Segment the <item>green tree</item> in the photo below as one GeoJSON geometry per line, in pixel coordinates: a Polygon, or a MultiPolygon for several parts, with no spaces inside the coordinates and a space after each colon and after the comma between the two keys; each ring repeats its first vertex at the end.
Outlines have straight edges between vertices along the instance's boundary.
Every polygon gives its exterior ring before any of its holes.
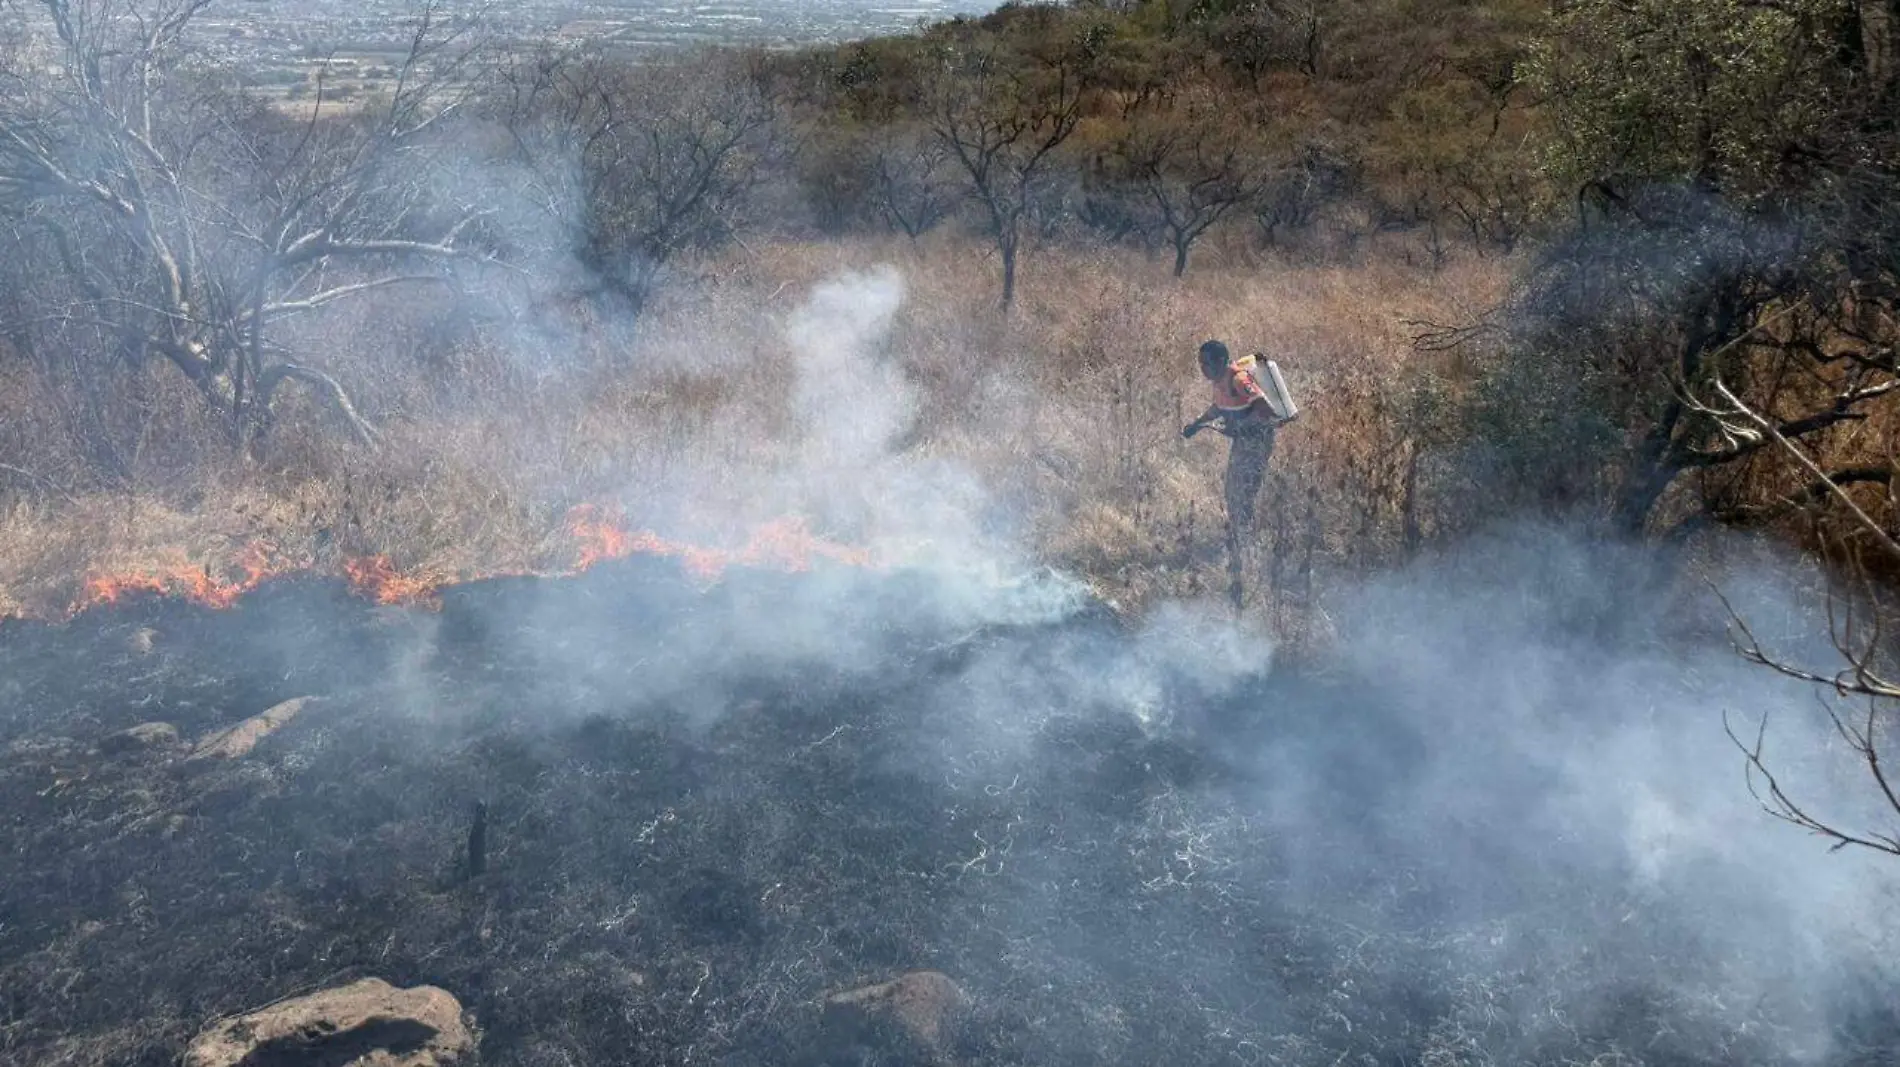
{"type": "Polygon", "coordinates": [[[1689,478],[1719,470],[1772,475],[1765,435],[1738,432],[1701,402],[1717,385],[1737,391],[1787,439],[1820,443],[1841,438],[1896,389],[1894,314],[1900,287],[1900,167],[1896,135],[1895,6],[1890,0],[1701,0],[1577,0],[1557,13],[1527,62],[1527,82],[1544,102],[1549,128],[1540,163],[1555,187],[1573,192],[1578,216],[1570,231],[1544,253],[1519,294],[1520,327],[1504,375],[1576,378],[1577,387],[1556,391],[1618,427],[1627,447],[1601,457],[1606,476],[1616,487],[1606,505],[1617,526],[1632,533],[1655,529],[1674,488],[1687,484],[1704,496],[1688,518],[1719,512],[1741,479],[1689,478]]]}

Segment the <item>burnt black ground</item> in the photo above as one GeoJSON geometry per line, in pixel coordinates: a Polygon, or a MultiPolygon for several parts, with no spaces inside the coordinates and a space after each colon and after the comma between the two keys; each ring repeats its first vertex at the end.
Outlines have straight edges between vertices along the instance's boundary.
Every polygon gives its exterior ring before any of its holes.
{"type": "MultiPolygon", "coordinates": [[[[899,1033],[829,1027],[814,1004],[825,991],[924,967],[948,972],[973,996],[947,1053],[965,1064],[1439,1062],[1478,1041],[1545,1063],[1624,1049],[1627,1063],[1783,1062],[1763,1015],[1706,1009],[1683,979],[1705,965],[1691,947],[1658,956],[1655,927],[1617,919],[1622,900],[1569,892],[1561,853],[1534,879],[1494,885],[1407,865],[1380,816],[1412,771],[1420,740],[1373,690],[1347,680],[1275,675],[1209,701],[1189,678],[1162,679],[1180,729],[1149,735],[1131,718],[1026,682],[1017,711],[996,697],[997,664],[1108,660],[1129,640],[1111,614],[1089,610],[1056,623],[975,626],[948,616],[912,579],[808,576],[741,572],[704,591],[661,562],[628,560],[574,580],[511,579],[450,589],[440,614],[370,607],[319,579],[271,583],[226,612],[152,599],[92,612],[62,626],[6,623],[0,638],[0,1062],[168,1064],[207,1021],[284,995],[365,975],[448,988],[471,1010],[484,1034],[484,1064],[893,1064],[931,1061],[899,1033]],[[188,740],[309,693],[324,698],[240,761],[184,761],[177,752],[98,753],[101,737],[145,721],[171,722],[188,740]],[[1330,796],[1329,841],[1306,840],[1255,812],[1266,771],[1239,755],[1269,741],[1330,796]],[[1464,943],[1501,920],[1518,932],[1511,958],[1475,970],[1464,943]],[[488,870],[470,879],[458,865],[475,802],[487,804],[488,870]],[[799,653],[814,620],[833,619],[850,655],[799,653]],[[1558,1027],[1543,1019],[1556,975],[1575,1004],[1558,1027]],[[1592,931],[1596,957],[1572,955],[1577,930],[1592,931]]],[[[1888,997],[1840,1008],[1834,1062],[1893,1062],[1888,997]]]]}

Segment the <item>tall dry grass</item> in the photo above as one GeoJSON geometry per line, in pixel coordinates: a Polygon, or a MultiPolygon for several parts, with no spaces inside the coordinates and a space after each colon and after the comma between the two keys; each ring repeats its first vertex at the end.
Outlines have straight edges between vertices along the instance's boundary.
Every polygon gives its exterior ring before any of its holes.
{"type": "Polygon", "coordinates": [[[1407,461],[1419,445],[1402,396],[1425,357],[1413,351],[1408,318],[1456,319],[1497,299],[1509,267],[1473,258],[1433,272],[1381,257],[1328,268],[1249,265],[1213,253],[1183,281],[1140,254],[1033,248],[1025,257],[1020,302],[1008,317],[997,313],[995,268],[979,245],[947,234],[918,244],[867,239],[767,243],[736,251],[662,299],[632,338],[581,318],[534,342],[461,325],[447,307],[357,305],[299,341],[353,389],[384,435],[374,450],[351,443],[322,408],[302,397],[288,402],[264,462],[243,461],[201,420],[179,382],[159,382],[130,476],[115,484],[92,478],[50,384],[21,369],[0,388],[12,486],[0,512],[0,613],[56,614],[74,601],[86,576],[184,566],[227,572],[249,544],[265,541],[286,564],[332,569],[351,556],[388,555],[399,568],[441,577],[561,567],[572,558],[561,517],[579,502],[615,501],[636,525],[717,533],[773,518],[741,477],[762,450],[789,448],[801,431],[784,398],[791,376],[779,323],[824,278],[886,262],[901,270],[908,294],[887,349],[919,391],[919,419],[900,447],[962,464],[984,483],[1044,559],[1082,574],[1127,605],[1225,587],[1220,482],[1226,444],[1214,434],[1183,442],[1177,429],[1206,403],[1193,352],[1209,336],[1279,360],[1305,413],[1282,433],[1249,555],[1251,606],[1288,630],[1320,618],[1330,576],[1401,556],[1408,526],[1432,521],[1407,509],[1407,461]]]}

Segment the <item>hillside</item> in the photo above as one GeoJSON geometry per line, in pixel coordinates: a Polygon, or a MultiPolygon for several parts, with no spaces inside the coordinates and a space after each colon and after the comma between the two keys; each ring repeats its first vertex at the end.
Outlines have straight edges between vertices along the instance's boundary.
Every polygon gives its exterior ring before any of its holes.
{"type": "Polygon", "coordinates": [[[0,27],[0,855],[0,1061],[70,1065],[445,1064],[1631,1063],[1875,1065],[1895,1048],[1889,752],[1899,540],[1892,495],[1900,374],[1900,11],[1884,1],[1306,0],[1018,4],[848,44],[665,52],[511,39],[452,9],[423,6],[376,29],[407,42],[371,85],[316,63],[296,99],[260,99],[253,71],[203,44],[200,6],[54,0],[0,27]],[[1211,401],[1196,355],[1210,338],[1275,361],[1302,410],[1276,429],[1253,524],[1229,516],[1236,441],[1183,430],[1211,401]]]}

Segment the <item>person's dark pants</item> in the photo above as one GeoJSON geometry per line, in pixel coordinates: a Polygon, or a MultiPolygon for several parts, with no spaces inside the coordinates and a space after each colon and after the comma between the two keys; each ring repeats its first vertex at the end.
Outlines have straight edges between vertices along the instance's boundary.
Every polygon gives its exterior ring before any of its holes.
{"type": "Polygon", "coordinates": [[[1232,437],[1225,479],[1225,497],[1228,516],[1230,537],[1237,539],[1243,533],[1252,529],[1255,517],[1256,501],[1263,484],[1275,441],[1274,429],[1270,426],[1237,430],[1232,437]]]}

